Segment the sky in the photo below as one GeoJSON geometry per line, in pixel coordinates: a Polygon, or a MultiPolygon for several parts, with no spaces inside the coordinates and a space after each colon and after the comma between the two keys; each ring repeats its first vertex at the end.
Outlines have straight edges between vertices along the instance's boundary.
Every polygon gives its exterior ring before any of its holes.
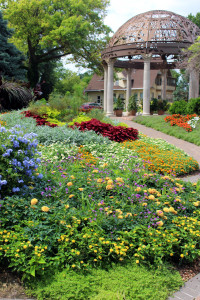
{"type": "Polygon", "coordinates": [[[155,10],[165,10],[173,12],[186,17],[190,14],[195,15],[200,11],[200,0],[133,0],[110,0],[110,5],[107,11],[107,15],[104,23],[110,27],[114,32],[122,25],[131,18],[139,14],[144,13],[148,11],[155,10]]]}
{"type": "MultiPolygon", "coordinates": [[[[200,11],[200,0],[110,0],[110,4],[107,10],[107,15],[105,18],[104,23],[111,28],[114,34],[118,29],[120,27],[127,21],[131,18],[139,14],[144,13],[148,11],[155,10],[165,10],[173,12],[186,17],[190,14],[195,15],[200,11]]],[[[74,64],[67,64],[67,68],[69,68],[73,71],[79,72],[83,72],[86,70],[75,68],[74,64]]]]}

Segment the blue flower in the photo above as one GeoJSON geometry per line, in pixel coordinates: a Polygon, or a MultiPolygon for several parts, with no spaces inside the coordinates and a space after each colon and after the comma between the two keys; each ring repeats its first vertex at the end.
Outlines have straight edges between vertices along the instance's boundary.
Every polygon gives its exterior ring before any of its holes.
{"type": "Polygon", "coordinates": [[[15,188],[15,186],[12,190],[12,192],[16,192],[20,191],[20,188],[18,187],[15,188]]]}

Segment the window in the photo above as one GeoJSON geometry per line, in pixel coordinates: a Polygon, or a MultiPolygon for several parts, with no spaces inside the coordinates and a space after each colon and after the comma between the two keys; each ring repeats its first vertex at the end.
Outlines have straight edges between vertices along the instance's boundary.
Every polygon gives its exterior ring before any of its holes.
{"type": "Polygon", "coordinates": [[[155,78],[157,79],[155,81],[156,85],[161,85],[162,84],[162,80],[160,76],[159,76],[155,78]]]}
{"type": "Polygon", "coordinates": [[[97,98],[97,103],[101,103],[101,96],[98,95],[97,98]]]}
{"type": "Polygon", "coordinates": [[[140,99],[143,99],[143,92],[140,92],[140,99]]]}

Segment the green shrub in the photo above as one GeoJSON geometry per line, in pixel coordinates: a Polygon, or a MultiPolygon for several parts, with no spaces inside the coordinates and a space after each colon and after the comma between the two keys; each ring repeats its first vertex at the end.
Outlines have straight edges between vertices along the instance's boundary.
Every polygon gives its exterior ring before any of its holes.
{"type": "Polygon", "coordinates": [[[200,97],[196,98],[191,98],[188,103],[187,106],[187,114],[192,114],[197,113],[195,114],[200,115],[200,97]]]}
{"type": "Polygon", "coordinates": [[[103,120],[105,116],[105,112],[100,109],[91,109],[88,113],[87,115],[92,119],[99,119],[97,120],[101,121],[103,120]]]}
{"type": "Polygon", "coordinates": [[[176,101],[170,106],[169,111],[172,114],[180,114],[184,115],[186,114],[187,106],[187,102],[184,100],[179,100],[181,101],[176,101]]]}
{"type": "Polygon", "coordinates": [[[76,117],[72,120],[72,121],[68,123],[68,126],[73,126],[75,122],[76,123],[80,123],[79,124],[83,122],[91,120],[91,117],[83,113],[81,113],[76,117]]]}

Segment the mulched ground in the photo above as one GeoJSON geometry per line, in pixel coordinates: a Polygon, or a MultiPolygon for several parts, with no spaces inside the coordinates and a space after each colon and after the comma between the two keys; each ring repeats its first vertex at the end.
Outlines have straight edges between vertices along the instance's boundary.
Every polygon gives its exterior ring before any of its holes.
{"type": "MultiPolygon", "coordinates": [[[[26,299],[31,298],[26,295],[26,294],[25,290],[21,281],[17,275],[7,270],[3,269],[0,268],[0,299],[4,298],[17,299],[26,299]]],[[[181,276],[184,281],[187,281],[199,273],[200,273],[200,258],[193,263],[186,265],[185,265],[180,266],[174,265],[174,267],[179,272],[181,276]]]]}

